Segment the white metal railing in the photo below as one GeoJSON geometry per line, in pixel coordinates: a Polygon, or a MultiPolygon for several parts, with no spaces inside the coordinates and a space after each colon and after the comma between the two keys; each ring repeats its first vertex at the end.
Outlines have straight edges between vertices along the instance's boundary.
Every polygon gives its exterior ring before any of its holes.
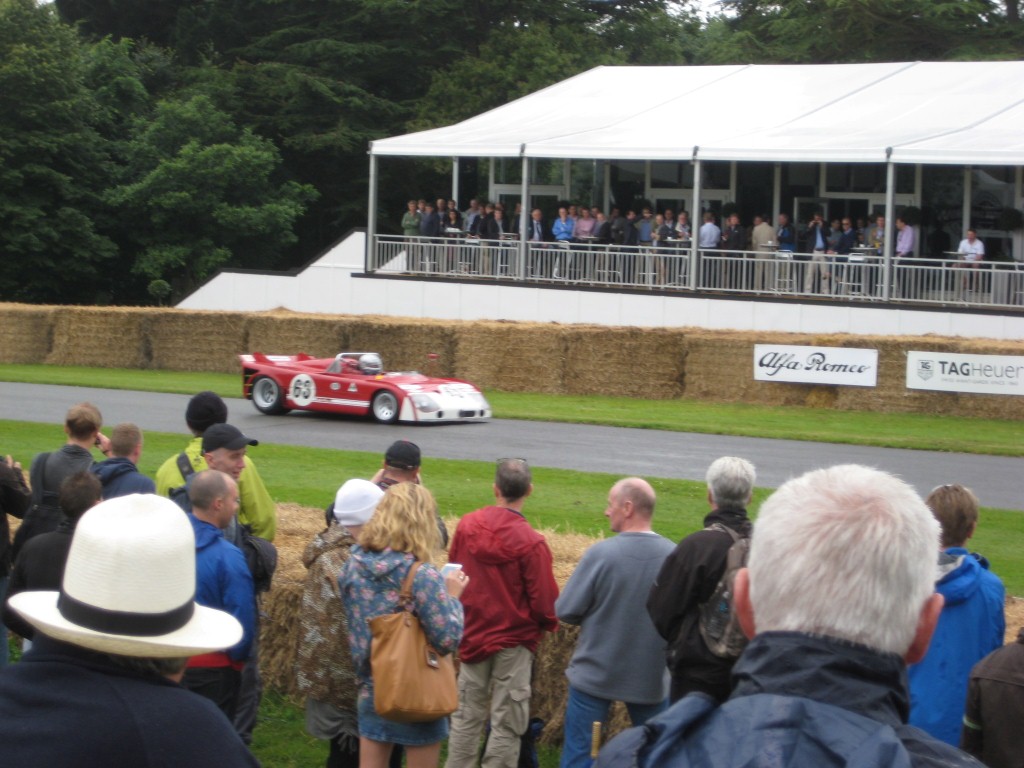
{"type": "MultiPolygon", "coordinates": [[[[828,298],[852,301],[882,301],[885,295],[883,259],[877,255],[857,253],[846,256],[801,253],[700,250],[691,275],[692,252],[687,244],[669,243],[659,246],[624,246],[595,243],[528,243],[524,258],[517,240],[483,240],[460,237],[417,238],[379,234],[372,246],[367,261],[368,272],[450,277],[471,280],[584,285],[682,291],[693,289],[737,294],[828,298]]],[[[975,265],[957,260],[893,259],[889,296],[891,301],[1024,308],[1024,264],[984,262],[975,265]]]]}

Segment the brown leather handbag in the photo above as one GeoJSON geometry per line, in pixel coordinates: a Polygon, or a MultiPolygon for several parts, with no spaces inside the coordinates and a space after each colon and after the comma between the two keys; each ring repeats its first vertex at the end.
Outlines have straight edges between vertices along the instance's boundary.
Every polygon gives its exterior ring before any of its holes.
{"type": "Polygon", "coordinates": [[[400,598],[402,609],[397,613],[380,616],[368,621],[372,633],[371,652],[371,672],[374,688],[374,708],[382,718],[400,722],[424,722],[436,720],[451,714],[458,706],[457,684],[452,655],[443,655],[430,646],[418,619],[413,611],[412,590],[413,579],[422,562],[417,560],[411,567],[403,583],[400,598]]]}

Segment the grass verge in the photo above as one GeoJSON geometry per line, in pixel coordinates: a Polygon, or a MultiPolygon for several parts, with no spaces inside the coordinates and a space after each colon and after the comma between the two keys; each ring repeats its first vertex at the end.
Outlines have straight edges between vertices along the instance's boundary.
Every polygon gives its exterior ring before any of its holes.
{"type": "MultiPolygon", "coordinates": [[[[729,435],[1011,456],[1024,456],[1023,426],[1018,422],[928,414],[853,412],[795,407],[713,403],[691,400],[657,400],[487,391],[487,395],[497,416],[504,418],[590,424],[729,435]]],[[[0,380],[32,383],[57,384],[191,394],[208,388],[226,397],[241,397],[241,375],[234,374],[0,364],[0,380]]]]}
{"type": "MultiPolygon", "coordinates": [[[[278,502],[293,502],[314,507],[325,507],[332,499],[338,486],[351,477],[370,477],[379,466],[379,453],[296,447],[263,443],[249,450],[268,488],[278,502]]],[[[528,503],[526,513],[535,526],[558,531],[583,533],[593,536],[606,536],[607,522],[603,515],[609,489],[618,476],[539,467],[534,469],[535,492],[528,503]]],[[[425,478],[444,516],[458,516],[492,502],[493,462],[432,459],[425,478]]],[[[972,546],[990,559],[994,571],[1002,577],[1010,594],[1024,595],[1024,562],[1019,553],[1024,550],[1024,513],[985,508],[972,546]]],[[[658,509],[654,524],[655,530],[673,541],[700,528],[707,510],[706,489],[703,483],[675,479],[649,478],[658,495],[658,509]]],[[[4,442],[0,451],[13,454],[26,466],[36,453],[57,448],[65,441],[61,426],[13,421],[0,421],[4,442]]],[[[147,431],[139,470],[151,476],[166,458],[177,455],[187,442],[186,435],[147,431]]],[[[771,489],[759,488],[751,508],[755,511],[771,489]]]]}

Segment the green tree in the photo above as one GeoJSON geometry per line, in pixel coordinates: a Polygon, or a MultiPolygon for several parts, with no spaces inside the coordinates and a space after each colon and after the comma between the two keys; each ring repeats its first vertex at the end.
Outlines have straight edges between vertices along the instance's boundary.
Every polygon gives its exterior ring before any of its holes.
{"type": "Polygon", "coordinates": [[[785,0],[779,3],[762,0],[721,0],[725,13],[709,21],[698,56],[703,63],[846,63],[903,60],[952,60],[1014,58],[1022,52],[1019,25],[1008,22],[1005,7],[990,0],[785,0]]]}
{"type": "Polygon", "coordinates": [[[274,145],[251,130],[238,128],[228,114],[217,108],[208,96],[198,95],[182,101],[160,101],[151,120],[139,120],[128,155],[127,172],[131,181],[111,190],[108,199],[133,221],[132,238],[136,251],[133,271],[148,279],[167,279],[180,292],[193,288],[222,265],[255,267],[275,265],[282,250],[295,241],[292,225],[316,193],[310,186],[277,179],[281,159],[274,145]]]}
{"type": "Polygon", "coordinates": [[[96,230],[96,221],[104,209],[101,195],[113,171],[107,144],[97,129],[98,105],[85,84],[85,51],[74,30],[60,22],[51,5],[37,5],[33,0],[0,0],[0,88],[5,106],[0,112],[0,297],[9,300],[93,303],[104,269],[117,251],[113,241],[96,230]]]}

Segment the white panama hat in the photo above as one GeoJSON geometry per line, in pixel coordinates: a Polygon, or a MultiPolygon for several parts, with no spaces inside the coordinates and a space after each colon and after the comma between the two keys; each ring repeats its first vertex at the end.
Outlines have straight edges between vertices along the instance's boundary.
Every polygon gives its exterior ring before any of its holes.
{"type": "Polygon", "coordinates": [[[194,533],[185,513],[171,500],[151,494],[137,494],[106,500],[86,512],[77,524],[66,563],[61,591],[25,591],[11,597],[8,604],[41,632],[56,639],[93,650],[126,656],[159,658],[187,656],[230,648],[242,638],[242,627],[234,617],[223,611],[200,606],[194,602],[196,573],[194,533]]]}

